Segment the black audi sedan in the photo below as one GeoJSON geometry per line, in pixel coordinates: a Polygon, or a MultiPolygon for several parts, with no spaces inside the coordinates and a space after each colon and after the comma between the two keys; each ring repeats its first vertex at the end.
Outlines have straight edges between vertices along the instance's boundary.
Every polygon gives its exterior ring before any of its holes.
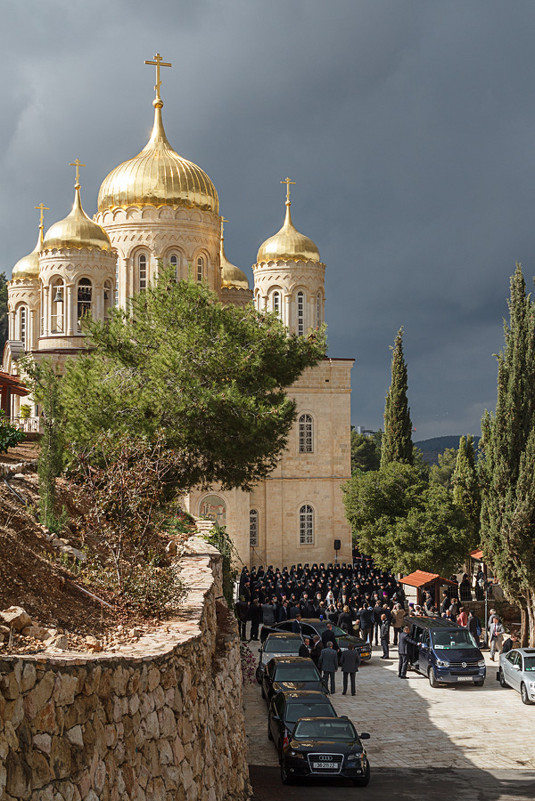
{"type": "Polygon", "coordinates": [[[304,691],[283,691],[273,697],[268,710],[268,738],[272,740],[279,751],[293,731],[298,720],[304,717],[337,717],[337,714],[329,698],[322,692],[308,690],[304,691]]]}
{"type": "Polygon", "coordinates": [[[328,777],[335,779],[349,779],[357,786],[366,786],[370,779],[370,766],[361,740],[369,739],[369,733],[358,734],[352,722],[345,717],[307,717],[298,721],[288,742],[283,745],[280,758],[281,780],[285,785],[297,779],[324,779],[328,777]]]}
{"type": "MultiPolygon", "coordinates": [[[[371,645],[363,640],[362,638],[349,635],[341,628],[333,624],[332,629],[340,649],[339,654],[348,648],[349,643],[353,644],[355,648],[359,653],[361,661],[368,661],[371,659],[372,651],[371,645]]],[[[328,620],[321,620],[314,618],[303,618],[301,621],[301,636],[308,637],[312,640],[315,635],[321,637],[327,626],[328,620]]],[[[279,632],[291,632],[294,620],[288,620],[269,626],[263,626],[260,633],[260,638],[262,643],[270,633],[279,632]]]]}
{"type": "Polygon", "coordinates": [[[327,693],[319,672],[312,660],[308,658],[287,656],[289,657],[274,657],[268,662],[262,678],[262,697],[266,699],[269,705],[271,698],[279,692],[285,690],[315,690],[327,693]]]}

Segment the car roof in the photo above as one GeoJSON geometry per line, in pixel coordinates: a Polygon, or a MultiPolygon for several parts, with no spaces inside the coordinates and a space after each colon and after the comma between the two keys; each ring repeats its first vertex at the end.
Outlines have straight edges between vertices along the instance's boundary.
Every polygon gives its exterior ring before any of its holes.
{"type": "Polygon", "coordinates": [[[437,628],[455,630],[459,630],[463,628],[455,623],[456,622],[443,618],[427,617],[405,616],[405,625],[415,625],[421,628],[432,629],[437,628]]]}
{"type": "Polygon", "coordinates": [[[521,653],[522,655],[529,656],[535,656],[535,648],[516,648],[518,649],[514,649],[521,653]]]}
{"type": "Polygon", "coordinates": [[[314,664],[311,658],[295,656],[275,656],[269,661],[278,664],[298,664],[309,665],[310,663],[314,664]]]}
{"type": "Polygon", "coordinates": [[[293,639],[298,640],[302,640],[301,635],[297,633],[291,632],[275,632],[268,634],[264,643],[271,639],[291,640],[293,639]]]}
{"type": "Polygon", "coordinates": [[[309,690],[293,691],[287,690],[281,692],[287,702],[303,700],[310,701],[316,700],[323,703],[327,701],[331,703],[330,699],[322,692],[318,690],[309,690]]]}
{"type": "MultiPolygon", "coordinates": [[[[332,723],[333,719],[332,717],[322,716],[308,716],[304,717],[300,717],[297,723],[301,723],[303,721],[320,721],[320,722],[324,721],[330,724],[332,723]]],[[[346,722],[350,723],[354,726],[351,720],[345,716],[340,716],[342,717],[337,717],[337,720],[342,720],[346,722]]]]}

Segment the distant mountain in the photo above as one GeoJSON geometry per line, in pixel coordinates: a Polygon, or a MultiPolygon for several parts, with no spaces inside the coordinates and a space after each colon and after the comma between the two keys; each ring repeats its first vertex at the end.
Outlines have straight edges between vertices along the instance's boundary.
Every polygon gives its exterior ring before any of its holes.
{"type": "MultiPolygon", "coordinates": [[[[432,438],[414,443],[414,445],[422,451],[424,461],[428,464],[438,464],[438,455],[443,452],[446,448],[452,448],[457,449],[459,444],[460,435],[456,436],[445,436],[432,438]]],[[[480,438],[474,435],[474,442],[477,448],[480,438]]]]}

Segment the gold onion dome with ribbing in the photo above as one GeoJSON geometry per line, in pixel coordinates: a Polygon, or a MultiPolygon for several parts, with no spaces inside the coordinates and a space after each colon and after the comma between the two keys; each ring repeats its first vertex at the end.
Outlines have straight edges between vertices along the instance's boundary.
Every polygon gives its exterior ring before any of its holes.
{"type": "Polygon", "coordinates": [[[292,222],[290,208],[292,202],[286,200],[286,213],[284,223],[280,230],[261,245],[257,255],[257,263],[275,261],[301,261],[320,262],[320,256],[318,248],[310,238],[298,232],[292,222]]]}
{"type": "Polygon", "coordinates": [[[223,288],[249,289],[249,284],[246,276],[244,272],[236,266],[230,263],[226,257],[224,249],[223,236],[221,239],[220,253],[221,273],[221,284],[223,288]]]}
{"type": "Polygon", "coordinates": [[[40,228],[38,239],[34,250],[29,254],[20,259],[15,265],[12,271],[11,280],[21,280],[38,278],[39,274],[39,255],[42,248],[42,231],[40,228]]]}
{"type": "Polygon", "coordinates": [[[80,186],[77,182],[75,186],[75,197],[72,209],[68,216],[62,220],[55,223],[47,230],[42,246],[42,250],[65,249],[94,249],[111,252],[111,243],[107,234],[101,226],[91,220],[82,208],[80,194],[80,186]]]}
{"type": "Polygon", "coordinates": [[[200,167],[178,155],[172,148],[167,139],[163,125],[161,111],[163,104],[158,98],[154,101],[155,113],[153,130],[148,143],[138,155],[131,159],[122,163],[110,172],[101,185],[98,198],[98,210],[101,212],[107,209],[132,206],[163,206],[195,208],[219,213],[218,195],[214,185],[208,176],[200,167]]]}

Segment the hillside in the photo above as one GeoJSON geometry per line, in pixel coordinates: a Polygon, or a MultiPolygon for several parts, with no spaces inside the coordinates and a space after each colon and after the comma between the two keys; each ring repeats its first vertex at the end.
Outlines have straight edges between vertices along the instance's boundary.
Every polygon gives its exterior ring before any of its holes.
{"type": "MultiPolygon", "coordinates": [[[[422,452],[424,461],[429,465],[438,463],[438,455],[443,452],[446,448],[452,448],[457,449],[459,444],[460,435],[454,435],[450,436],[444,436],[432,438],[413,443],[422,452]]],[[[475,436],[474,441],[476,448],[480,440],[480,436],[475,436]]]]}

